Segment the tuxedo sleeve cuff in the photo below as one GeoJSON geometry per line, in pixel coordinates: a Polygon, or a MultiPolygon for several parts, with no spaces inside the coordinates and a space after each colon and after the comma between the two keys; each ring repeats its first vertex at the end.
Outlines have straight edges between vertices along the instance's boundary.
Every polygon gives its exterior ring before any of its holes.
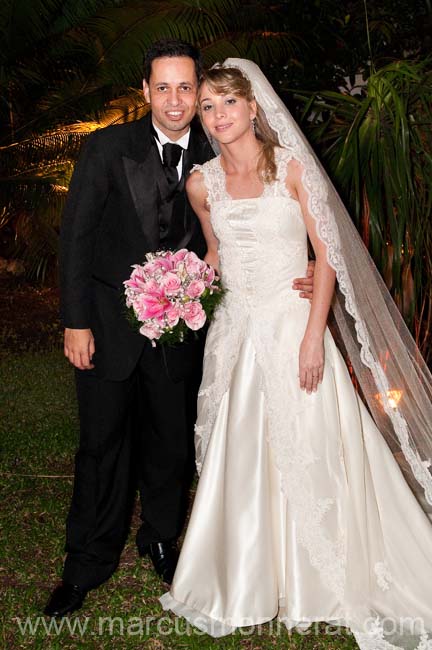
{"type": "Polygon", "coordinates": [[[63,327],[73,329],[90,329],[90,320],[87,313],[71,313],[65,310],[61,309],[60,312],[60,319],[63,327]]]}

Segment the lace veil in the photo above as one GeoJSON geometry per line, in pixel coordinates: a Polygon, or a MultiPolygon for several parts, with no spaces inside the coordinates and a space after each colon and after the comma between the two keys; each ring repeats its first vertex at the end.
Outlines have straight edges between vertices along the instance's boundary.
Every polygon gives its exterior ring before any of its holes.
{"type": "Polygon", "coordinates": [[[309,195],[308,208],[315,221],[319,237],[326,244],[328,261],[337,274],[337,288],[332,306],[334,321],[333,333],[343,352],[379,430],[385,438],[400,466],[410,487],[425,511],[432,519],[432,477],[430,469],[432,454],[432,376],[337,192],[299,127],[258,66],[251,61],[229,57],[222,66],[239,68],[250,79],[256,100],[262,109],[271,128],[277,133],[281,145],[291,151],[293,155],[304,167],[303,184],[309,195]]]}

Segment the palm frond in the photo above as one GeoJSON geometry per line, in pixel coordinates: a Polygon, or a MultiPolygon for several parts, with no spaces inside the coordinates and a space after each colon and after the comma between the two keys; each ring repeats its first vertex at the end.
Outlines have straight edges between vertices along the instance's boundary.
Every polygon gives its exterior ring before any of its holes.
{"type": "Polygon", "coordinates": [[[424,317],[429,324],[432,312],[432,197],[432,75],[428,61],[419,62],[401,61],[386,66],[369,76],[363,96],[354,98],[340,93],[301,94],[296,97],[304,104],[303,123],[310,126],[311,137],[318,145],[331,174],[343,194],[358,228],[367,244],[399,307],[415,333],[421,346],[426,347],[426,329],[419,321],[424,317]]]}

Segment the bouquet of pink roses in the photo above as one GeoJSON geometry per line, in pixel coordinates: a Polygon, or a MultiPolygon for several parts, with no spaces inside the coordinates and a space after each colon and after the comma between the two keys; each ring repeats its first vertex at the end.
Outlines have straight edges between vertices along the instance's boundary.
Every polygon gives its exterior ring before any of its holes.
{"type": "Polygon", "coordinates": [[[174,343],[183,342],[189,330],[195,331],[201,329],[207,320],[211,319],[215,308],[222,298],[223,292],[219,279],[216,275],[214,269],[192,252],[182,249],[177,252],[163,251],[146,254],[146,261],[141,265],[134,265],[130,278],[123,283],[125,287],[126,303],[133,321],[139,328],[139,332],[151,340],[154,347],[156,340],[162,343],[174,343]]]}

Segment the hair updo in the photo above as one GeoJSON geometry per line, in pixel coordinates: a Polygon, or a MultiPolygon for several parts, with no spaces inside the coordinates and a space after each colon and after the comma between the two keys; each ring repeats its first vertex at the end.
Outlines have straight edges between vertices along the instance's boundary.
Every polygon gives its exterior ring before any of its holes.
{"type": "MultiPolygon", "coordinates": [[[[224,95],[231,94],[238,97],[244,98],[249,102],[255,100],[250,80],[238,68],[232,67],[224,67],[219,64],[217,64],[210,69],[204,71],[201,77],[201,85],[205,82],[213,94],[224,95]]],[[[276,180],[277,169],[275,161],[274,147],[280,146],[278,136],[269,124],[263,111],[257,102],[257,111],[255,123],[255,135],[257,139],[261,144],[261,152],[258,159],[257,170],[263,182],[268,183],[276,180]]]]}

